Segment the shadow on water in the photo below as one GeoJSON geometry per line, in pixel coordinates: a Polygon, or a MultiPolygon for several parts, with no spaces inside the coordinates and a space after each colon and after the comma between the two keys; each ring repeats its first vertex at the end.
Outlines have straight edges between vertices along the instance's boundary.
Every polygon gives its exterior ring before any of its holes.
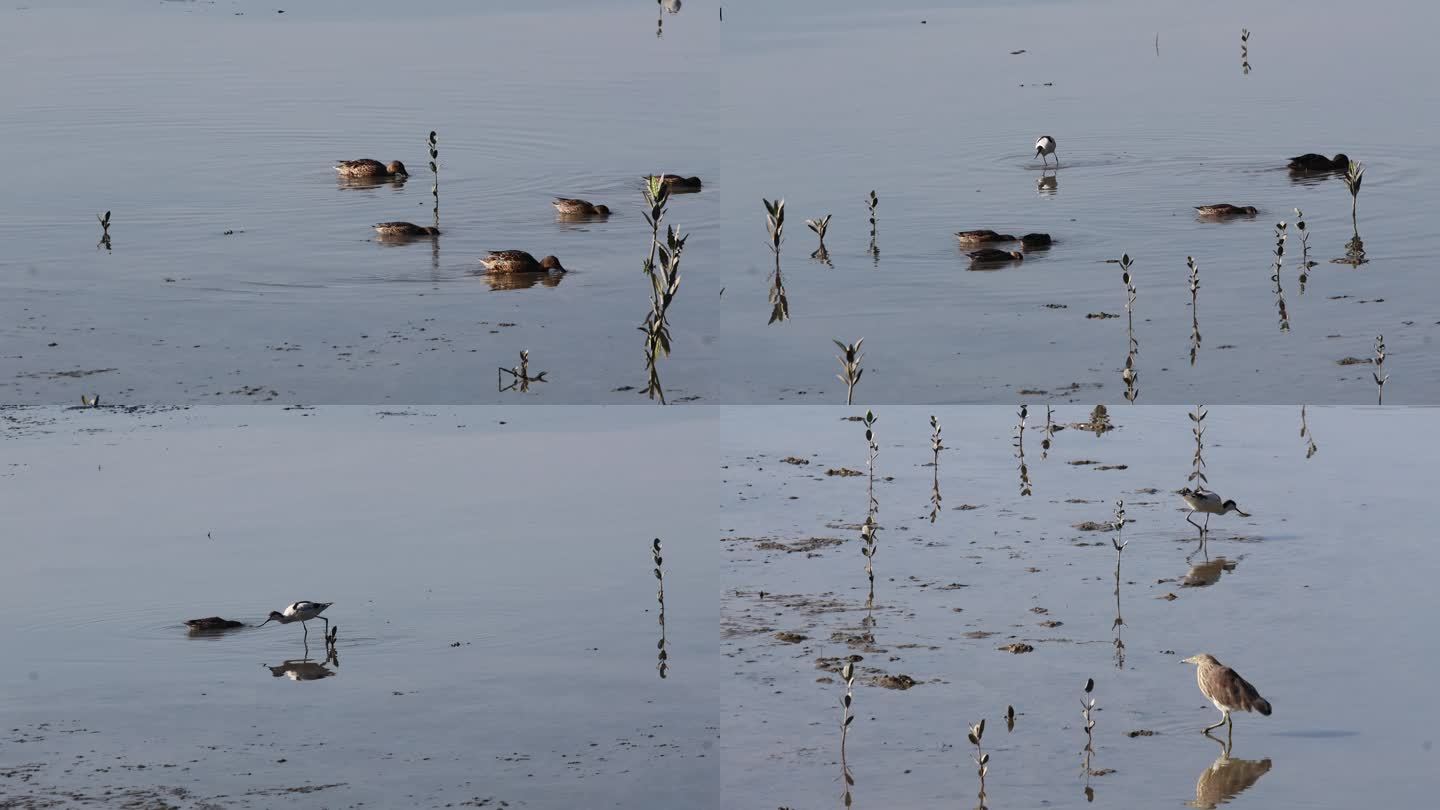
{"type": "Polygon", "coordinates": [[[338,673],[326,666],[339,667],[338,654],[334,647],[327,644],[327,654],[323,664],[310,659],[307,645],[301,659],[287,660],[276,666],[266,665],[274,678],[285,677],[293,681],[311,681],[330,677],[338,673]]]}

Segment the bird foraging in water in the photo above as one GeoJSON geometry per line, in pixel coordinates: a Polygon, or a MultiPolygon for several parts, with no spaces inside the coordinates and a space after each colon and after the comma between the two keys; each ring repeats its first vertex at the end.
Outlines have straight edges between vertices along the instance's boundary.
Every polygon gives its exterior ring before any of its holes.
{"type": "Polygon", "coordinates": [[[981,244],[993,242],[1006,242],[1015,241],[1015,237],[1007,234],[1000,234],[992,230],[984,229],[960,231],[955,233],[961,244],[981,244]]]}
{"type": "Polygon", "coordinates": [[[552,270],[567,272],[556,256],[549,255],[538,261],[528,252],[516,250],[506,250],[502,251],[492,251],[479,261],[489,273],[537,273],[552,270]]]}
{"type": "Polygon", "coordinates": [[[1227,203],[1201,205],[1194,207],[1200,217],[1210,217],[1254,216],[1258,214],[1258,209],[1252,206],[1238,206],[1227,203]]]}
{"type": "Polygon", "coordinates": [[[319,615],[334,603],[322,603],[310,601],[299,601],[289,605],[282,611],[271,611],[268,618],[260,626],[267,624],[271,621],[276,621],[282,624],[287,624],[297,621],[301,622],[306,637],[308,640],[308,628],[305,623],[317,617],[322,619],[325,623],[327,634],[329,630],[328,619],[319,615]]]}
{"type": "Polygon", "coordinates": [[[191,619],[184,622],[190,631],[196,632],[213,631],[243,627],[243,623],[238,621],[225,619],[217,616],[212,616],[198,619],[191,619]]]}
{"type": "Polygon", "coordinates": [[[1183,659],[1182,662],[1197,665],[1197,683],[1200,690],[1222,713],[1222,720],[1204,729],[1205,733],[1226,724],[1233,731],[1232,711],[1257,711],[1264,716],[1268,716],[1273,712],[1270,703],[1260,696],[1256,688],[1232,669],[1223,665],[1212,655],[1203,653],[1183,659]]]}
{"type": "Polygon", "coordinates": [[[337,161],[334,167],[341,177],[357,178],[408,177],[408,173],[403,163],[397,160],[386,164],[369,158],[363,159],[337,161]]]}
{"type": "Polygon", "coordinates": [[[440,231],[437,227],[423,226],[408,222],[395,221],[378,223],[373,226],[379,235],[384,238],[406,238],[422,236],[432,236],[439,235],[440,231]]]}
{"type": "Polygon", "coordinates": [[[974,263],[993,263],[1015,261],[1021,261],[1025,258],[1022,253],[1017,251],[1007,251],[991,248],[966,253],[974,263]]]}
{"type": "MultiPolygon", "coordinates": [[[[673,192],[699,192],[702,188],[702,180],[697,176],[686,177],[673,174],[661,174],[660,179],[662,186],[673,192]]],[[[651,176],[648,176],[644,179],[649,180],[651,176]]]]}
{"type": "Polygon", "coordinates": [[[1293,171],[1342,171],[1347,170],[1350,162],[1348,157],[1342,153],[1336,154],[1333,159],[1314,153],[1308,153],[1290,158],[1288,168],[1293,171]]]}
{"type": "Polygon", "coordinates": [[[1187,521],[1203,531],[1208,530],[1208,522],[1211,515],[1223,515],[1233,511],[1245,518],[1252,515],[1241,511],[1234,500],[1223,500],[1217,493],[1185,488],[1179,491],[1180,496],[1190,511],[1187,515],[1187,521]],[[1207,514],[1205,525],[1196,524],[1193,520],[1193,515],[1196,511],[1207,514]]]}
{"type": "Polygon", "coordinates": [[[608,217],[611,213],[609,208],[604,205],[596,205],[582,199],[560,198],[555,198],[552,203],[560,215],[578,217],[608,217]]]}
{"type": "Polygon", "coordinates": [[[1050,235],[1045,233],[1028,233],[1021,237],[1020,240],[1023,247],[1030,248],[1049,247],[1052,243],[1052,239],[1050,235]]]}
{"type": "MultiPolygon", "coordinates": [[[[1055,154],[1057,146],[1057,140],[1052,136],[1046,135],[1038,139],[1035,144],[1036,152],[1036,156],[1042,157],[1042,161],[1048,165],[1047,155],[1055,154]]],[[[1058,155],[1056,155],[1056,165],[1058,168],[1058,155]]]]}

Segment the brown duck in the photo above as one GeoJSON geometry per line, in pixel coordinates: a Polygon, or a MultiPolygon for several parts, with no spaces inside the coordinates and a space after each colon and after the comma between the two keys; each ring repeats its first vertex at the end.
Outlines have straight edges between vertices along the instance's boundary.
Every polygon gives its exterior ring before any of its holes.
{"type": "Polygon", "coordinates": [[[955,235],[959,240],[961,244],[982,244],[996,242],[1009,242],[1017,239],[1012,235],[1000,234],[992,230],[984,229],[957,232],[955,235]]]}
{"type": "Polygon", "coordinates": [[[1258,209],[1252,206],[1238,206],[1226,203],[1195,206],[1199,216],[1206,217],[1218,217],[1253,216],[1258,215],[1258,209]]]}
{"type": "Polygon", "coordinates": [[[1023,247],[1032,248],[1049,247],[1052,243],[1052,239],[1050,235],[1045,233],[1028,233],[1021,237],[1020,241],[1023,247]]]}
{"type": "Polygon", "coordinates": [[[516,250],[491,251],[487,256],[481,258],[480,262],[489,273],[539,273],[552,270],[566,272],[557,257],[548,255],[538,261],[528,252],[516,250]]]}
{"type": "Polygon", "coordinates": [[[365,159],[337,161],[335,169],[341,177],[352,178],[374,178],[409,177],[403,163],[397,160],[386,164],[369,158],[365,159]]]}
{"type": "Polygon", "coordinates": [[[413,223],[395,221],[397,222],[386,222],[375,224],[373,227],[382,238],[399,239],[440,235],[440,230],[435,227],[417,225],[413,223]]]}
{"type": "Polygon", "coordinates": [[[582,199],[562,198],[555,198],[552,203],[558,213],[563,216],[578,217],[608,217],[611,213],[609,208],[604,205],[596,205],[582,199]]]}
{"type": "Polygon", "coordinates": [[[702,180],[696,176],[686,177],[673,174],[664,174],[660,176],[661,185],[673,192],[699,192],[702,187],[702,180]]]}

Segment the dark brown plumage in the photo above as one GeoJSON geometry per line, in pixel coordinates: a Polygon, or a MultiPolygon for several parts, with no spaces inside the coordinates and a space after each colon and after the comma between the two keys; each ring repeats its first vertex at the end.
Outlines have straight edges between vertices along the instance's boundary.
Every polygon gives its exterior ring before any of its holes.
{"type": "Polygon", "coordinates": [[[1029,248],[1046,247],[1052,245],[1052,239],[1050,235],[1045,233],[1028,233],[1020,238],[1023,247],[1029,248]]]}
{"type": "Polygon", "coordinates": [[[238,628],[244,626],[242,622],[224,619],[217,616],[188,620],[184,622],[191,631],[211,631],[238,628]]]}
{"type": "Polygon", "coordinates": [[[1256,688],[1232,669],[1222,664],[1210,654],[1200,654],[1182,660],[1197,665],[1197,683],[1200,690],[1222,713],[1222,720],[1206,728],[1207,732],[1224,724],[1232,727],[1231,711],[1255,711],[1267,717],[1272,713],[1271,704],[1261,696],[1256,688]]]}
{"type": "Polygon", "coordinates": [[[959,231],[955,235],[962,244],[980,244],[996,242],[1010,242],[1016,239],[1013,235],[1001,234],[995,231],[986,229],[959,231]]]}
{"type": "Polygon", "coordinates": [[[422,236],[433,236],[441,234],[437,227],[423,226],[408,222],[395,221],[380,223],[373,226],[381,238],[398,239],[405,239],[422,236]]]}
{"type": "Polygon", "coordinates": [[[1348,169],[1349,157],[1342,153],[1337,154],[1332,158],[1328,158],[1323,155],[1312,153],[1308,153],[1290,158],[1288,166],[1292,171],[1343,171],[1348,169]]]}
{"type": "Polygon", "coordinates": [[[1195,207],[1200,216],[1213,217],[1254,216],[1258,214],[1258,209],[1252,206],[1238,206],[1227,203],[1209,204],[1195,207]]]}

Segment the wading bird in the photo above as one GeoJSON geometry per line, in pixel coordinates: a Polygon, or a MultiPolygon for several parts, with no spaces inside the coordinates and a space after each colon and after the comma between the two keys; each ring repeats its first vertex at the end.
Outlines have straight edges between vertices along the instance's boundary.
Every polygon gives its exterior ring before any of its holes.
{"type": "Polygon", "coordinates": [[[1179,491],[1180,496],[1190,511],[1187,515],[1187,521],[1203,531],[1208,531],[1208,522],[1211,515],[1223,515],[1232,511],[1244,517],[1250,517],[1250,513],[1242,512],[1234,500],[1222,500],[1217,493],[1189,489],[1185,488],[1179,491]],[[1205,513],[1207,517],[1204,525],[1198,524],[1193,521],[1193,515],[1197,512],[1205,513]]]}
{"type": "Polygon", "coordinates": [[[327,635],[329,631],[328,619],[319,615],[334,603],[322,603],[310,601],[299,601],[289,605],[282,611],[271,611],[268,618],[260,626],[267,624],[271,621],[287,624],[297,621],[301,622],[307,641],[308,639],[308,628],[305,623],[317,617],[321,618],[325,623],[327,635]]]}
{"type": "Polygon", "coordinates": [[[1182,663],[1197,664],[1197,683],[1200,690],[1222,713],[1222,720],[1205,728],[1203,734],[1225,724],[1233,732],[1232,711],[1257,711],[1264,716],[1269,716],[1272,711],[1270,703],[1260,696],[1256,688],[1232,669],[1223,665],[1211,655],[1204,653],[1182,659],[1182,663]]]}
{"type": "MultiPolygon", "coordinates": [[[[1037,140],[1035,144],[1036,152],[1036,156],[1042,157],[1042,161],[1048,165],[1048,161],[1045,156],[1055,154],[1057,146],[1057,140],[1052,136],[1046,135],[1037,140]]],[[[1058,155],[1056,155],[1056,164],[1058,168],[1058,155]]]]}

